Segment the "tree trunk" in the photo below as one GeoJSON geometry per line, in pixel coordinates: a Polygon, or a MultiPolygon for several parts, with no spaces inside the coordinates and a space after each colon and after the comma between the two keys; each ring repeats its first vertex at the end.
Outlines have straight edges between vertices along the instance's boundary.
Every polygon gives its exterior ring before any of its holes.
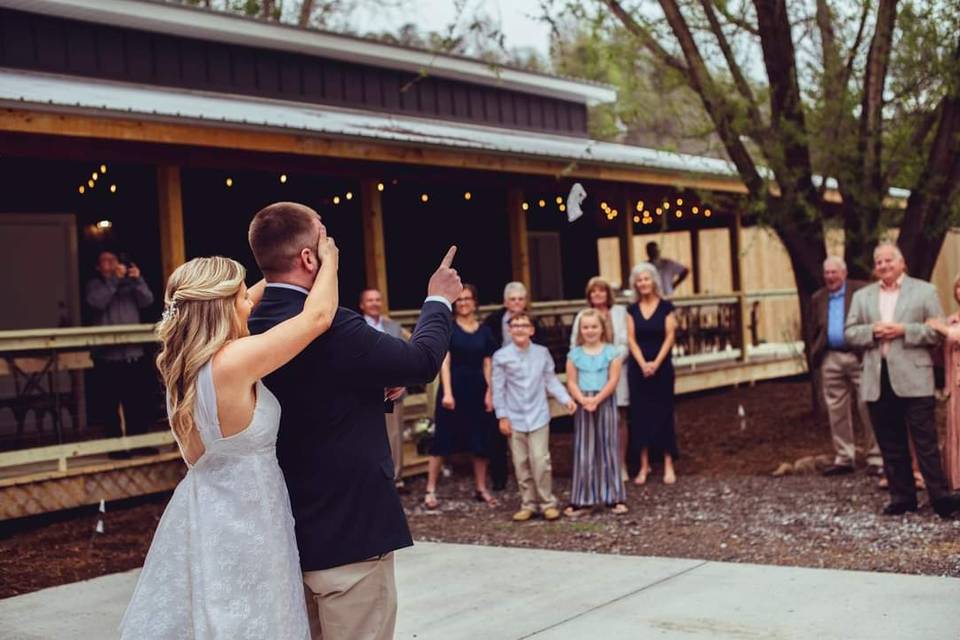
{"type": "Polygon", "coordinates": [[[310,26],[314,5],[314,0],[302,0],[298,22],[298,26],[302,27],[306,27],[310,26]]]}

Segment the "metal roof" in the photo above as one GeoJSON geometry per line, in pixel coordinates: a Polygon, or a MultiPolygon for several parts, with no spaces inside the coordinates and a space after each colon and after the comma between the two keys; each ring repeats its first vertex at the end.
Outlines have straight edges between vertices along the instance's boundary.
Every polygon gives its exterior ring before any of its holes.
{"type": "Polygon", "coordinates": [[[149,0],[0,0],[0,6],[27,12],[212,41],[313,55],[350,62],[437,76],[589,104],[613,102],[617,99],[616,89],[611,86],[588,81],[533,72],[459,56],[395,45],[347,35],[309,29],[193,7],[149,0]]]}
{"type": "Polygon", "coordinates": [[[733,164],[723,160],[578,138],[456,123],[406,116],[231,95],[121,83],[6,69],[0,69],[0,105],[17,108],[29,107],[60,112],[71,111],[93,112],[100,115],[120,117],[136,116],[166,121],[194,121],[223,126],[245,125],[261,129],[293,131],[327,137],[376,140],[407,145],[423,145],[567,161],[574,161],[693,174],[701,174],[737,178],[733,164]]]}

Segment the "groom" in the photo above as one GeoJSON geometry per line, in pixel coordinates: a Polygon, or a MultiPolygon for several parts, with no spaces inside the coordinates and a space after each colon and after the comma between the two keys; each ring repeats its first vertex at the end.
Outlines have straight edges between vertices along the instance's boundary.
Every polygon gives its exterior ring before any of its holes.
{"type": "MultiPolygon", "coordinates": [[[[453,246],[429,281],[420,319],[408,343],[371,328],[360,315],[341,306],[331,327],[292,361],[265,379],[266,386],[278,397],[282,410],[277,446],[278,459],[285,476],[293,512],[312,636],[324,640],[393,639],[397,607],[393,551],[413,544],[394,484],[394,468],[384,426],[384,389],[427,383],[436,377],[449,344],[452,327],[451,305],[463,289],[458,274],[450,266],[456,250],[453,246]]],[[[300,312],[319,267],[316,251],[321,225],[319,214],[304,205],[282,201],[260,210],[249,226],[249,241],[253,254],[268,283],[262,300],[249,319],[250,333],[259,334],[300,312]]]]}

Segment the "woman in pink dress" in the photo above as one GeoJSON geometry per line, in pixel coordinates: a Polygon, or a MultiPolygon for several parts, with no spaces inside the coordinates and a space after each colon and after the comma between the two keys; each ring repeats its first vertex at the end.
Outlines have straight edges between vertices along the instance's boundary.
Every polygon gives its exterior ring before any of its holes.
{"type": "MultiPolygon", "coordinates": [[[[951,490],[960,489],[960,312],[956,312],[944,319],[930,319],[927,323],[944,336],[945,391],[948,395],[946,437],[942,449],[944,471],[951,490]]],[[[954,297],[960,305],[960,274],[954,282],[954,297]]]]}

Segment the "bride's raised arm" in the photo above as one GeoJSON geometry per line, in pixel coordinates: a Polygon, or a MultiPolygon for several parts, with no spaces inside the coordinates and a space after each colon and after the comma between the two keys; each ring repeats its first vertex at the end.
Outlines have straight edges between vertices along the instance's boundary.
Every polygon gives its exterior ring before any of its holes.
{"type": "MultiPolygon", "coordinates": [[[[300,313],[275,326],[262,334],[243,337],[227,345],[218,357],[218,369],[229,378],[238,379],[252,383],[279,368],[291,360],[316,338],[329,329],[339,306],[338,289],[338,275],[339,251],[333,239],[322,228],[317,250],[320,268],[300,313]]],[[[248,294],[255,306],[263,294],[266,282],[262,281],[253,286],[248,294]]]]}

